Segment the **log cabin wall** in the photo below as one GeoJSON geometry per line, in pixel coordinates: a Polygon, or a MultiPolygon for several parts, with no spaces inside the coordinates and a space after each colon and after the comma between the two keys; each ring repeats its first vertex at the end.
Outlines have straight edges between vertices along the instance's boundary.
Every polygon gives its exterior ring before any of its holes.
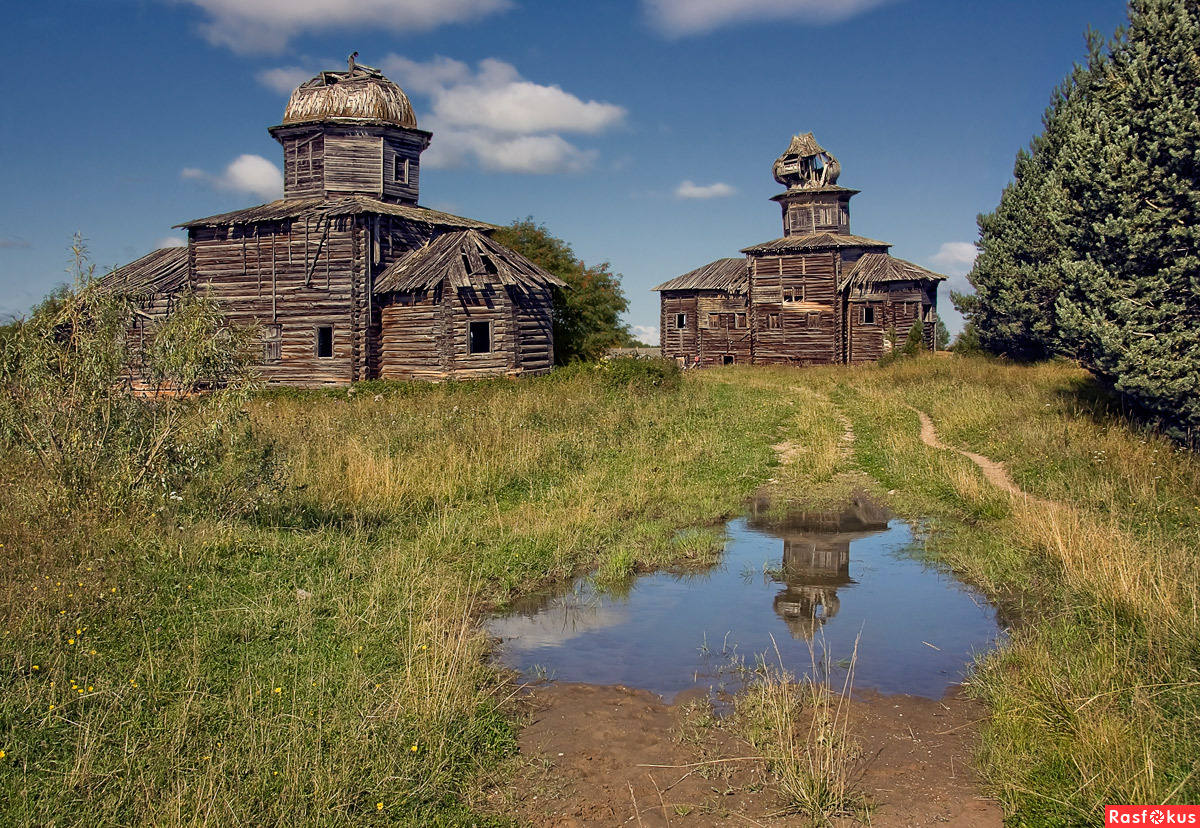
{"type": "Polygon", "coordinates": [[[355,220],[349,218],[309,217],[288,221],[191,228],[190,237],[194,287],[218,300],[231,323],[260,326],[263,337],[263,358],[255,370],[265,381],[315,385],[349,383],[355,378],[361,320],[356,318],[356,301],[363,291],[355,281],[357,249],[355,220]],[[331,328],[332,355],[318,356],[320,328],[331,328]]]}
{"type": "Polygon", "coordinates": [[[700,365],[709,366],[750,363],[752,358],[749,303],[747,294],[732,294],[721,291],[696,291],[696,332],[697,350],[688,357],[694,364],[694,355],[700,355],[700,365]]]}
{"type": "Polygon", "coordinates": [[[453,376],[463,377],[502,374],[515,370],[517,357],[516,336],[516,318],[511,297],[503,286],[488,283],[480,288],[447,288],[443,294],[443,366],[453,376]],[[488,347],[486,351],[473,353],[470,348],[472,323],[488,325],[488,347]]]}
{"type": "Polygon", "coordinates": [[[516,347],[517,351],[516,366],[523,373],[545,373],[553,368],[553,331],[552,294],[550,290],[538,290],[518,291],[510,289],[515,316],[516,347]]]}
{"type": "Polygon", "coordinates": [[[850,232],[849,202],[854,191],[844,192],[790,192],[777,197],[782,210],[784,237],[809,235],[828,232],[846,235],[850,232]]]}
{"type": "Polygon", "coordinates": [[[383,139],[377,130],[333,130],[326,127],[325,140],[325,193],[331,197],[348,194],[360,194],[382,199],[384,186],[383,139]]]}
{"type": "Polygon", "coordinates": [[[890,336],[898,347],[902,347],[914,322],[922,320],[924,347],[932,349],[933,341],[929,332],[934,326],[930,288],[916,282],[891,282],[851,291],[848,302],[847,324],[850,335],[850,362],[867,362],[877,360],[891,349],[890,336]]]}
{"type": "Polygon", "coordinates": [[[750,303],[752,307],[753,359],[758,364],[825,364],[839,361],[837,349],[838,333],[837,294],[836,284],[838,259],[836,250],[776,256],[751,256],[750,303]]]}
{"type": "Polygon", "coordinates": [[[288,136],[281,141],[284,153],[284,198],[324,197],[324,137],[320,129],[288,136]]]}
{"type": "Polygon", "coordinates": [[[420,170],[420,154],[424,148],[424,143],[392,133],[383,139],[383,195],[386,200],[414,204],[418,203],[420,170]]]}
{"type": "Polygon", "coordinates": [[[379,377],[383,379],[417,379],[442,377],[444,371],[438,346],[442,320],[441,291],[432,292],[423,291],[393,295],[386,300],[387,304],[381,308],[379,377]]]}
{"type": "Polygon", "coordinates": [[[661,294],[660,307],[660,344],[663,357],[690,364],[698,352],[697,316],[698,302],[694,292],[676,291],[665,291],[661,294]]]}

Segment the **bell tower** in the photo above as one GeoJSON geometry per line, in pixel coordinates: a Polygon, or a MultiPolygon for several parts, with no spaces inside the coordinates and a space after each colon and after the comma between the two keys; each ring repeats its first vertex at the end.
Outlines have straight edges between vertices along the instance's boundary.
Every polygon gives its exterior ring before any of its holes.
{"type": "Polygon", "coordinates": [[[324,71],[300,86],[291,94],[281,124],[270,128],[269,133],[282,145],[284,153],[284,199],[311,198],[335,198],[358,194],[389,203],[417,204],[419,196],[420,155],[429,145],[432,134],[419,129],[411,103],[404,91],[375,68],[356,63],[357,51],[349,57],[347,72],[324,71]]]}
{"type": "Polygon", "coordinates": [[[785,192],[772,197],[782,207],[784,236],[802,236],[827,233],[846,235],[850,233],[849,200],[860,191],[837,186],[841,171],[840,164],[832,154],[820,146],[811,132],[794,136],[785,152],[774,162],[773,173],[776,180],[787,188],[785,192]]]}

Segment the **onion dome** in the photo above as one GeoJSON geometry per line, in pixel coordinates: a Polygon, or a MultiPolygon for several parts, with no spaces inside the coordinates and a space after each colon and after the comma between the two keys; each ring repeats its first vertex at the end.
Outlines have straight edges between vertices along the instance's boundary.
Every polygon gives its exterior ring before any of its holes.
{"type": "Polygon", "coordinates": [[[377,69],[354,62],[357,52],[349,58],[349,69],[345,72],[324,71],[300,86],[293,92],[285,109],[282,126],[325,121],[350,121],[375,123],[415,129],[417,122],[410,100],[402,89],[377,69]]]}
{"type": "Polygon", "coordinates": [[[791,189],[809,189],[835,186],[841,171],[840,164],[834,156],[820,146],[811,132],[800,135],[794,135],[787,150],[774,162],[773,169],[774,177],[781,184],[791,189]]]}

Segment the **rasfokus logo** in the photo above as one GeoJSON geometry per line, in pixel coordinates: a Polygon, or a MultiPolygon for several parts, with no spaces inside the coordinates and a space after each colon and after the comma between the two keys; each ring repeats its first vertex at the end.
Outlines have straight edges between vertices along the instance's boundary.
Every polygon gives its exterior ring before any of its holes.
{"type": "Polygon", "coordinates": [[[1148,807],[1124,806],[1105,806],[1105,826],[1126,826],[1130,825],[1151,826],[1200,826],[1200,806],[1170,806],[1148,807]]]}

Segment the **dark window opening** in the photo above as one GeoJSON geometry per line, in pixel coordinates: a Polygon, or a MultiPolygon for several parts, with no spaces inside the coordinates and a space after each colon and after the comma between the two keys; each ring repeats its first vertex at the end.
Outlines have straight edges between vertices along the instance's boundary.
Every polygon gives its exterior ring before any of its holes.
{"type": "Polygon", "coordinates": [[[862,323],[868,325],[875,324],[875,308],[869,305],[864,305],[862,309],[862,323]]]}
{"type": "Polygon", "coordinates": [[[333,326],[321,326],[316,329],[316,341],[315,345],[316,355],[319,358],[333,358],[333,326]]]}
{"type": "Polygon", "coordinates": [[[677,313],[675,317],[675,325],[676,329],[686,329],[687,325],[687,317],[686,313],[677,313]]]}
{"type": "Polygon", "coordinates": [[[409,183],[409,160],[398,155],[394,157],[394,167],[393,171],[394,177],[394,181],[404,184],[409,183]]]}
{"type": "Polygon", "coordinates": [[[735,360],[734,356],[730,354],[725,354],[727,355],[723,355],[722,364],[727,366],[734,364],[735,360]]]}
{"type": "Polygon", "coordinates": [[[469,352],[472,354],[489,353],[491,349],[490,323],[485,321],[480,322],[470,322],[468,334],[469,343],[469,352]]]}

